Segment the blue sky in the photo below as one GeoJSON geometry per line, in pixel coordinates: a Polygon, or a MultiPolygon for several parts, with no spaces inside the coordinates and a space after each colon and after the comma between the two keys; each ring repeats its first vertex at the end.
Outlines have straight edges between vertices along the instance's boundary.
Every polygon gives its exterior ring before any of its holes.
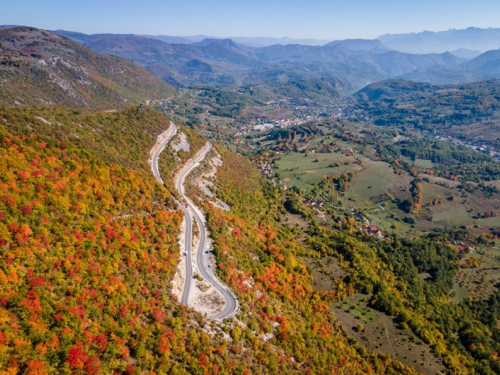
{"type": "Polygon", "coordinates": [[[452,28],[481,27],[500,27],[500,1],[496,0],[347,0],[265,0],[119,0],[0,0],[0,24],[27,25],[51,30],[62,29],[87,33],[98,33],[102,32],[123,33],[175,35],[246,36],[259,36],[324,39],[329,40],[351,38],[373,38],[386,33],[417,32],[427,30],[438,31],[452,28]]]}

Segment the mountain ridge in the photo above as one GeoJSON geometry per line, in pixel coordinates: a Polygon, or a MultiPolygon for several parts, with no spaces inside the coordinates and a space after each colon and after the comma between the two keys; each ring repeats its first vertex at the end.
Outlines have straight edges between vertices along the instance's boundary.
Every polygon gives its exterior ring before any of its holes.
{"type": "Polygon", "coordinates": [[[231,39],[221,39],[207,38],[193,44],[169,44],[156,39],[127,35],[97,35],[84,37],[79,34],[72,36],[88,47],[96,51],[121,56],[139,64],[155,75],[176,86],[219,85],[230,85],[239,86],[271,81],[288,82],[327,77],[337,77],[347,81],[355,86],[359,84],[360,77],[364,77],[358,89],[364,84],[384,79],[397,77],[439,66],[450,66],[454,68],[465,60],[448,53],[417,55],[392,50],[377,40],[356,39],[330,42],[322,46],[310,46],[297,44],[277,45],[256,48],[242,45],[231,39]]]}
{"type": "Polygon", "coordinates": [[[0,66],[1,86],[0,105],[48,105],[55,104],[72,107],[91,107],[105,109],[123,108],[129,105],[145,103],[144,98],[167,97],[175,93],[174,88],[133,63],[119,57],[99,54],[68,38],[35,28],[22,27],[0,30],[0,66]]]}

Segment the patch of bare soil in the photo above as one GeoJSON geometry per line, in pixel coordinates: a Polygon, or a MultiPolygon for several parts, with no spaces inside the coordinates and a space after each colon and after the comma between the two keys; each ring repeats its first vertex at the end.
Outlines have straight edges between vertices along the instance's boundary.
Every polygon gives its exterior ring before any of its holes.
{"type": "Polygon", "coordinates": [[[332,284],[335,280],[343,278],[349,274],[348,272],[343,269],[339,263],[338,259],[333,257],[327,257],[319,259],[303,259],[303,263],[307,266],[311,266],[313,273],[313,282],[312,282],[314,290],[320,291],[324,290],[328,290],[332,289],[332,284]]]}
{"type": "Polygon", "coordinates": [[[187,135],[183,133],[179,133],[178,135],[172,143],[172,147],[177,153],[181,150],[188,152],[190,149],[190,145],[187,139],[187,135]]]}
{"type": "Polygon", "coordinates": [[[298,244],[304,246],[306,237],[305,233],[309,226],[309,223],[303,219],[301,215],[295,214],[293,214],[289,212],[287,212],[284,216],[284,221],[289,225],[292,227],[296,227],[300,229],[300,233],[295,236],[296,241],[298,244]]]}
{"type": "Polygon", "coordinates": [[[222,164],[221,156],[214,150],[213,150],[207,154],[204,162],[189,175],[185,186],[190,195],[195,197],[201,201],[208,200],[210,201],[212,205],[225,211],[230,211],[230,206],[218,198],[216,194],[217,186],[217,170],[222,164]]]}

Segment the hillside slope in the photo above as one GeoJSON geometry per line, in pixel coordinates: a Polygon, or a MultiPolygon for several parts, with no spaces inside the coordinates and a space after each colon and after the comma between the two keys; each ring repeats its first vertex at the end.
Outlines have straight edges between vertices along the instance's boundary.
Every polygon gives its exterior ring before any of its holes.
{"type": "MultiPolygon", "coordinates": [[[[293,364],[280,361],[280,353],[251,333],[243,332],[249,343],[242,349],[240,339],[241,331],[232,321],[209,326],[202,316],[182,307],[171,293],[171,282],[179,256],[177,239],[183,214],[177,210],[169,192],[159,185],[141,163],[131,163],[131,158],[146,160],[149,148],[154,144],[154,137],[146,133],[145,139],[125,138],[119,146],[126,156],[115,163],[106,161],[109,149],[117,147],[107,139],[125,124],[139,132],[146,120],[155,120],[152,131],[168,126],[169,120],[158,114],[140,112],[135,108],[114,115],[102,130],[104,143],[90,147],[85,143],[93,140],[84,134],[77,138],[63,131],[57,134],[51,133],[53,127],[65,128],[70,122],[89,127],[84,118],[70,110],[48,109],[3,108],[0,128],[0,340],[0,369],[8,373],[47,374],[73,373],[84,374],[125,373],[129,374],[156,373],[191,374],[244,373],[245,368],[254,368],[256,373],[293,372],[293,364]],[[149,147],[135,148],[143,142],[149,143],[149,147]],[[67,122],[49,123],[63,117],[67,122]]],[[[88,119],[100,114],[87,113],[88,119]]]]}
{"type": "Polygon", "coordinates": [[[489,144],[498,147],[500,143],[498,126],[500,114],[499,80],[482,81],[458,85],[432,85],[425,83],[395,80],[388,80],[372,84],[359,91],[354,97],[358,99],[357,108],[365,112],[376,125],[391,126],[398,124],[403,124],[444,136],[451,136],[464,142],[480,145],[489,144]]]}
{"type": "MultiPolygon", "coordinates": [[[[147,154],[157,135],[168,127],[169,120],[154,111],[135,108],[113,113],[40,108],[1,108],[0,113],[0,267],[0,367],[12,373],[42,374],[83,373],[87,374],[116,373],[228,374],[321,373],[343,370],[352,373],[411,373],[410,369],[386,356],[369,353],[345,339],[322,297],[312,292],[309,274],[297,258],[298,248],[289,229],[276,221],[280,204],[276,189],[261,180],[251,163],[220,147],[224,165],[219,177],[221,198],[231,203],[232,213],[222,212],[206,205],[222,277],[244,302],[236,317],[216,324],[180,305],[171,291],[171,282],[179,257],[178,237],[182,218],[168,190],[156,183],[147,170],[147,154]],[[129,138],[119,132],[130,132],[129,138]]],[[[188,139],[197,145],[192,134],[188,139]]]]}
{"type": "Polygon", "coordinates": [[[0,105],[57,105],[69,107],[104,109],[119,109],[131,105],[142,103],[149,99],[170,97],[176,92],[172,87],[138,66],[122,58],[96,53],[68,38],[33,28],[17,27],[10,29],[0,30],[0,105]]]}

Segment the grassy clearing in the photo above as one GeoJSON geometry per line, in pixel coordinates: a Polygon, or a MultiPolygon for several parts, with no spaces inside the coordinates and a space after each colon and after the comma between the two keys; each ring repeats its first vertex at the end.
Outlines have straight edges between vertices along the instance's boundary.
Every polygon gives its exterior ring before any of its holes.
{"type": "Polygon", "coordinates": [[[390,354],[402,362],[413,367],[418,371],[426,375],[444,373],[445,369],[443,365],[432,353],[430,347],[416,338],[410,329],[401,329],[392,317],[376,311],[368,307],[366,300],[369,296],[357,294],[346,299],[331,306],[333,312],[350,337],[353,337],[360,344],[371,350],[381,353],[386,353],[390,354]],[[364,328],[361,332],[356,328],[359,323],[363,324],[364,328]]]}
{"type": "Polygon", "coordinates": [[[323,176],[328,175],[336,175],[347,172],[358,170],[361,168],[358,164],[354,164],[355,158],[339,153],[311,153],[307,155],[300,153],[291,153],[286,155],[281,155],[279,160],[276,160],[277,171],[280,175],[282,179],[287,181],[287,186],[296,186],[301,189],[305,188],[307,189],[320,182],[323,176]],[[343,165],[337,167],[330,167],[337,162],[343,165]]]}
{"type": "Polygon", "coordinates": [[[493,217],[481,219],[476,219],[474,222],[487,227],[499,227],[500,225],[500,216],[496,216],[498,217],[493,217]]]}
{"type": "Polygon", "coordinates": [[[416,166],[424,168],[428,168],[430,169],[437,165],[436,164],[429,160],[420,159],[416,159],[414,162],[410,157],[407,157],[403,156],[402,159],[416,166]]]}
{"type": "Polygon", "coordinates": [[[464,224],[469,223],[473,220],[467,211],[466,207],[462,205],[457,206],[459,207],[454,207],[435,214],[431,217],[433,222],[439,222],[444,221],[448,219],[450,224],[457,226],[464,224]]]}
{"type": "Polygon", "coordinates": [[[346,204],[351,207],[364,210],[367,214],[371,222],[375,224],[384,233],[391,232],[396,229],[390,227],[394,225],[402,236],[410,233],[414,230],[410,226],[402,221],[403,215],[397,204],[393,202],[387,193],[402,200],[409,198],[410,193],[407,189],[412,179],[407,173],[403,172],[399,175],[394,173],[392,168],[388,163],[368,161],[363,166],[364,170],[353,177],[351,184],[351,188],[345,193],[346,197],[350,199],[346,204]]]}
{"type": "Polygon", "coordinates": [[[382,162],[376,162],[370,161],[365,163],[363,171],[355,175],[352,180],[350,189],[347,195],[355,200],[359,199],[363,200],[372,197],[381,195],[387,192],[390,187],[397,181],[399,176],[395,175],[392,168],[389,164],[382,162]]]}
{"type": "Polygon", "coordinates": [[[444,200],[453,194],[457,195],[458,193],[457,191],[449,188],[432,183],[429,183],[425,181],[420,182],[422,186],[423,202],[425,207],[430,201],[440,198],[444,200]]]}
{"type": "Polygon", "coordinates": [[[417,159],[414,164],[417,166],[425,168],[433,168],[436,164],[429,160],[417,159]]]}
{"type": "Polygon", "coordinates": [[[332,282],[337,279],[345,277],[348,273],[341,267],[337,259],[333,257],[327,257],[319,259],[303,259],[305,266],[311,266],[313,271],[313,288],[318,291],[325,290],[330,290],[332,287],[332,282]]]}

